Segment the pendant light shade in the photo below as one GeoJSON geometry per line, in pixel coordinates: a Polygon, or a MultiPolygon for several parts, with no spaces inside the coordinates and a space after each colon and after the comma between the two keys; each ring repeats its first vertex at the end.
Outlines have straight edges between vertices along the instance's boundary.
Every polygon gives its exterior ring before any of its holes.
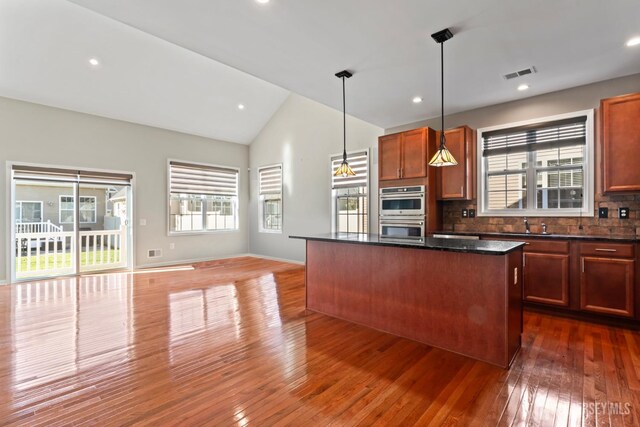
{"type": "Polygon", "coordinates": [[[436,42],[440,44],[441,50],[441,127],[440,144],[438,150],[428,163],[431,166],[439,167],[450,166],[454,166],[458,164],[451,152],[447,149],[446,144],[444,121],[444,69],[443,48],[444,42],[453,37],[454,36],[448,28],[430,35],[436,42]]]}
{"type": "Polygon", "coordinates": [[[335,76],[342,79],[343,108],[343,160],[339,167],[336,170],[334,174],[336,176],[348,177],[349,176],[355,176],[356,174],[351,168],[347,162],[346,143],[346,117],[345,94],[345,78],[350,78],[353,74],[347,70],[343,70],[335,74],[335,76]]]}

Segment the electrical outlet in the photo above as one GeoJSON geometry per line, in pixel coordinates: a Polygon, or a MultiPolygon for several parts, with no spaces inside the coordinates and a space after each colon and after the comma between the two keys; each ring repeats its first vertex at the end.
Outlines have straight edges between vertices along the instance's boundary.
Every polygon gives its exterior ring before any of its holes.
{"type": "Polygon", "coordinates": [[[469,213],[468,209],[462,209],[462,218],[467,218],[469,217],[469,213]]]}
{"type": "Polygon", "coordinates": [[[598,210],[598,217],[602,219],[603,218],[608,218],[608,208],[604,207],[599,207],[598,210]]]}
{"type": "Polygon", "coordinates": [[[171,250],[175,249],[175,243],[171,242],[169,245],[169,249],[171,249],[171,250]]]}
{"type": "Polygon", "coordinates": [[[619,218],[622,219],[629,219],[629,213],[630,211],[628,207],[623,207],[619,208],[619,218]]]}
{"type": "Polygon", "coordinates": [[[469,209],[469,218],[475,218],[476,214],[476,210],[474,209],[469,209]]]}

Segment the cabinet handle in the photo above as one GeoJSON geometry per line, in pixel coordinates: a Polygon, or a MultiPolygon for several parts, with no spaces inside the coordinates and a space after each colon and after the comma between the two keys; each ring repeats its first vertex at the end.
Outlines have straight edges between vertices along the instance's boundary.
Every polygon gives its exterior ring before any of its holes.
{"type": "Polygon", "coordinates": [[[404,170],[402,167],[400,170],[400,177],[402,178],[404,174],[404,170]]]}
{"type": "Polygon", "coordinates": [[[584,258],[581,258],[581,272],[583,273],[585,272],[584,263],[584,258]]]}
{"type": "Polygon", "coordinates": [[[401,170],[399,167],[397,170],[397,174],[398,178],[401,178],[401,170]]]}
{"type": "Polygon", "coordinates": [[[617,252],[617,250],[616,249],[602,248],[596,248],[595,251],[606,252],[617,252]]]}
{"type": "Polygon", "coordinates": [[[464,195],[464,192],[462,184],[460,187],[460,194],[463,195],[464,195]]]}

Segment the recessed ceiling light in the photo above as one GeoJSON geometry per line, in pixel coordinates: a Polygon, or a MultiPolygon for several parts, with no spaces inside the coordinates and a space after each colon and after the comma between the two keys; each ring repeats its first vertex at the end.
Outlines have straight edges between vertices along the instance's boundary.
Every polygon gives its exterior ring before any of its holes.
{"type": "Polygon", "coordinates": [[[634,37],[626,42],[626,46],[629,47],[640,45],[640,37],[634,37]]]}
{"type": "Polygon", "coordinates": [[[96,67],[100,66],[100,62],[97,58],[93,57],[88,60],[88,61],[91,66],[95,68],[96,67]]]}
{"type": "Polygon", "coordinates": [[[243,110],[245,109],[245,105],[243,104],[238,104],[238,108],[239,110],[243,110]]]}
{"type": "Polygon", "coordinates": [[[417,96],[412,99],[412,102],[418,104],[416,103],[420,103],[424,100],[420,97],[417,96]]]}
{"type": "Polygon", "coordinates": [[[257,3],[264,4],[268,3],[271,0],[256,0],[257,3]]]}
{"type": "Polygon", "coordinates": [[[520,84],[522,85],[519,85],[517,89],[520,91],[523,91],[529,89],[529,85],[525,84],[520,84]]]}

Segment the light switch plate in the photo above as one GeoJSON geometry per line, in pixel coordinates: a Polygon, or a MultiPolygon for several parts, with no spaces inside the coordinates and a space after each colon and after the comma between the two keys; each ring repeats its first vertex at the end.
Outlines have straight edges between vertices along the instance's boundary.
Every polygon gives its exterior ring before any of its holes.
{"type": "Polygon", "coordinates": [[[604,207],[600,207],[599,209],[598,207],[598,217],[601,218],[608,218],[608,208],[604,207]]]}

